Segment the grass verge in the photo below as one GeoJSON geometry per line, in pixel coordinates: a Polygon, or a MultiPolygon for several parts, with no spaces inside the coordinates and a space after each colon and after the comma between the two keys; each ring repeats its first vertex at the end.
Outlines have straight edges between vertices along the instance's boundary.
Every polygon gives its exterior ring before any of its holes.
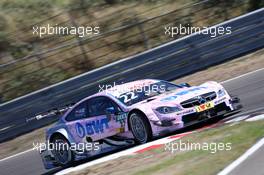
{"type": "MultiPolygon", "coordinates": [[[[226,144],[231,142],[231,150],[225,150],[214,152],[206,150],[202,150],[176,151],[172,153],[163,147],[153,150],[151,150],[139,155],[121,158],[90,167],[79,172],[72,173],[76,175],[85,175],[90,173],[97,174],[116,174],[151,175],[170,174],[179,175],[196,174],[194,175],[215,174],[221,170],[242,154],[261,138],[264,136],[264,121],[250,122],[244,122],[234,125],[224,125],[224,126],[197,132],[187,136],[180,140],[183,143],[206,143],[210,144],[215,143],[219,144],[222,143],[226,144]]],[[[179,140],[173,143],[179,143],[179,140]]]]}

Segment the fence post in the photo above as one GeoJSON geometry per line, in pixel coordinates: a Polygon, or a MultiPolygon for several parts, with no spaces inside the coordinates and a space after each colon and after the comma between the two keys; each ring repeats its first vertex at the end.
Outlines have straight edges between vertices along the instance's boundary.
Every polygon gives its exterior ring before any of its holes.
{"type": "MultiPolygon", "coordinates": [[[[87,64],[87,61],[89,64],[89,58],[87,54],[86,55],[86,51],[83,45],[82,39],[77,35],[75,37],[77,41],[79,47],[81,51],[83,57],[83,61],[84,69],[90,68],[89,67],[87,64]]],[[[69,11],[68,15],[70,19],[70,21],[73,26],[73,27],[78,28],[78,25],[77,24],[70,13],[69,11]]]]}
{"type": "Polygon", "coordinates": [[[39,53],[41,50],[37,42],[36,44],[35,42],[34,47],[36,50],[34,52],[35,57],[38,61],[40,68],[43,69],[44,67],[43,62],[42,64],[42,59],[44,59],[44,57],[40,54],[39,53]]]}
{"type": "Polygon", "coordinates": [[[139,30],[142,37],[144,41],[144,46],[146,50],[150,48],[147,35],[145,34],[144,29],[143,22],[142,24],[136,16],[135,18],[134,21],[135,19],[135,24],[137,24],[139,30]]]}

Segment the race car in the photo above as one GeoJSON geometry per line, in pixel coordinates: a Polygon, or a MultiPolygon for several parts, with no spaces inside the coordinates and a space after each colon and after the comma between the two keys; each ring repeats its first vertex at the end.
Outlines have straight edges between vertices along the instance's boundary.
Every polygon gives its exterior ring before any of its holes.
{"type": "Polygon", "coordinates": [[[74,150],[69,148],[73,145],[98,143],[89,147],[98,148],[98,145],[107,143],[106,139],[134,140],[135,143],[140,144],[146,143],[154,138],[201,121],[229,113],[238,109],[238,98],[232,98],[227,92],[221,84],[212,81],[196,86],[191,86],[186,83],[177,85],[167,81],[150,79],[145,79],[109,87],[105,88],[100,88],[100,92],[85,98],[77,103],[66,112],[53,127],[49,128],[46,133],[46,142],[53,145],[51,150],[49,145],[46,149],[41,151],[41,155],[46,169],[56,166],[66,166],[77,160],[88,157],[98,152],[102,152],[102,150],[90,150],[80,151],[75,145],[74,150]],[[61,144],[68,147],[62,150],[61,146],[54,148],[54,144],[61,144]]]}

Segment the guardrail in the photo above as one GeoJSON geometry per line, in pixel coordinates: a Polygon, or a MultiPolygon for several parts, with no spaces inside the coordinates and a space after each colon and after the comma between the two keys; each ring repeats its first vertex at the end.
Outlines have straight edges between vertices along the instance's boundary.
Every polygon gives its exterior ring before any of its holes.
{"type": "Polygon", "coordinates": [[[152,78],[172,80],[205,68],[225,61],[264,47],[264,8],[258,10],[212,27],[231,27],[232,33],[228,35],[219,35],[213,38],[209,35],[195,33],[190,35],[155,48],[137,55],[125,59],[86,73],[30,94],[0,105],[1,115],[0,119],[1,123],[14,120],[16,118],[28,118],[33,116],[37,113],[42,112],[55,107],[59,107],[79,100],[99,90],[99,84],[104,84],[114,82],[124,82],[144,78],[152,78]]]}
{"type": "MultiPolygon", "coordinates": [[[[100,27],[100,34],[91,36],[89,35],[81,38],[76,35],[64,35],[50,34],[42,37],[32,34],[32,25],[10,34],[9,38],[5,42],[10,43],[9,52],[1,53],[0,62],[0,76],[0,103],[3,103],[34,91],[62,81],[106,64],[111,60],[112,61],[127,57],[179,38],[185,36],[180,34],[174,36],[173,38],[163,34],[163,26],[178,26],[182,25],[190,27],[195,26],[211,26],[246,13],[251,3],[243,0],[231,1],[201,0],[203,1],[191,1],[178,6],[176,2],[169,3],[165,1],[161,3],[151,3],[152,5],[141,9],[138,3],[126,4],[133,7],[128,9],[128,6],[113,11],[105,17],[101,16],[97,18],[90,19],[89,13],[82,13],[90,9],[68,11],[59,14],[33,25],[33,27],[40,27],[59,22],[58,26],[78,26],[95,25],[100,27]],[[14,44],[20,50],[26,50],[22,53],[13,48],[12,43],[24,43],[22,46],[14,44]],[[19,42],[14,37],[19,36],[19,42]],[[67,20],[62,22],[62,18],[67,20]]],[[[96,14],[101,14],[100,11],[96,14]]]]}

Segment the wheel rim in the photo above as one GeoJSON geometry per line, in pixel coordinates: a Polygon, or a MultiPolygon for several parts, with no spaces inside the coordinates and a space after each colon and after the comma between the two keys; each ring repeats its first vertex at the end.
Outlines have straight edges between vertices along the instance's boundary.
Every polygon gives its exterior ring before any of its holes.
{"type": "Polygon", "coordinates": [[[145,126],[143,121],[140,117],[135,114],[132,114],[130,119],[131,121],[131,128],[133,132],[135,138],[141,142],[141,143],[145,143],[147,140],[147,134],[145,126]]]}
{"type": "Polygon", "coordinates": [[[71,154],[68,143],[65,140],[61,139],[57,139],[53,142],[55,145],[53,151],[54,156],[57,161],[58,162],[64,165],[70,162],[71,158],[71,154]]]}

